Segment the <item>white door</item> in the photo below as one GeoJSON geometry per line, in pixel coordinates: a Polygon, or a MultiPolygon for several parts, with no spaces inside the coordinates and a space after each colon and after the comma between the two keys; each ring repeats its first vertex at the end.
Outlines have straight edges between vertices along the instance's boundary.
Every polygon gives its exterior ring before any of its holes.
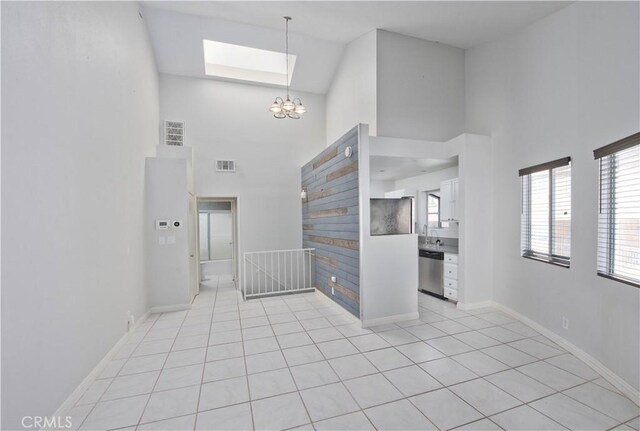
{"type": "Polygon", "coordinates": [[[197,250],[197,242],[196,200],[193,195],[189,194],[188,224],[189,246],[189,272],[190,290],[192,299],[199,292],[199,262],[197,250]]]}
{"type": "Polygon", "coordinates": [[[223,260],[232,259],[233,249],[233,226],[232,211],[215,211],[210,213],[210,260],[223,260]]]}

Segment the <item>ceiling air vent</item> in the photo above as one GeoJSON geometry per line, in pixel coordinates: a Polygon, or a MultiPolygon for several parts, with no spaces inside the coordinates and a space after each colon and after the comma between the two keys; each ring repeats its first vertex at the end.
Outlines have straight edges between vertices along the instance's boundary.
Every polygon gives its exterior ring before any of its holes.
{"type": "Polygon", "coordinates": [[[184,121],[179,121],[165,120],[165,144],[175,146],[184,146],[184,121]]]}
{"type": "Polygon", "coordinates": [[[229,160],[217,159],[216,162],[216,171],[221,172],[236,172],[236,161],[234,160],[229,160]]]}

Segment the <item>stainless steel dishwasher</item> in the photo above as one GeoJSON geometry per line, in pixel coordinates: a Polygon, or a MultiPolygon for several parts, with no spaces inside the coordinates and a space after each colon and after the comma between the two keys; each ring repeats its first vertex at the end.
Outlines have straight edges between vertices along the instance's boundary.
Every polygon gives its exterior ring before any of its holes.
{"type": "Polygon", "coordinates": [[[444,252],[439,251],[419,250],[419,291],[443,298],[444,296],[443,276],[444,256],[444,252]]]}

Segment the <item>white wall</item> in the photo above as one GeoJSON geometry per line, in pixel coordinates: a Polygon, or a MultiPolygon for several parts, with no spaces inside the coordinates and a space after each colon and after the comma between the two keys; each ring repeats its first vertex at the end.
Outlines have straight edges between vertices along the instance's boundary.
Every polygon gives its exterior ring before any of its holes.
{"type": "Polygon", "coordinates": [[[308,111],[301,120],[276,120],[267,110],[275,97],[282,94],[282,90],[270,88],[204,79],[186,78],[160,74],[160,118],[185,120],[185,145],[193,146],[195,195],[202,197],[238,197],[239,252],[299,248],[302,244],[302,211],[300,195],[300,167],[325,147],[325,102],[323,96],[304,93],[293,93],[301,98],[308,111]],[[237,173],[216,173],[215,158],[229,158],[237,160],[237,173]]]}
{"type": "Polygon", "coordinates": [[[492,43],[469,50],[466,57],[467,125],[468,131],[491,134],[493,142],[494,238],[494,296],[497,301],[519,312],[565,338],[594,357],[638,390],[640,376],[640,289],[596,276],[598,177],[598,166],[592,156],[592,150],[639,131],[639,4],[635,2],[587,2],[573,4],[519,32],[492,43]],[[564,156],[572,156],[572,249],[570,270],[519,257],[520,231],[520,183],[517,173],[518,169],[564,156]],[[569,319],[569,329],[563,330],[561,324],[563,315],[569,319]]]}
{"type": "Polygon", "coordinates": [[[326,97],[326,146],[330,145],[359,123],[368,124],[371,135],[376,135],[376,29],[347,44],[326,97]]]}
{"type": "Polygon", "coordinates": [[[401,235],[373,236],[370,233],[370,201],[371,191],[370,168],[371,144],[367,125],[360,124],[358,129],[359,139],[359,171],[360,243],[360,318],[364,327],[418,318],[417,290],[418,286],[418,234],[401,235]]]}
{"type": "Polygon", "coordinates": [[[2,3],[2,160],[2,267],[2,429],[18,429],[22,415],[51,415],[126,332],[128,310],[138,316],[146,310],[143,239],[144,161],[158,141],[158,84],[154,59],[136,3],[66,3],[62,2],[2,3]]]}
{"type": "Polygon", "coordinates": [[[377,129],[371,133],[383,136],[441,141],[449,140],[465,131],[465,75],[464,50],[443,44],[423,40],[386,31],[377,30],[377,129]]]}
{"type": "Polygon", "coordinates": [[[370,180],[370,198],[384,198],[386,192],[389,192],[395,190],[395,181],[391,180],[370,180]]]}
{"type": "Polygon", "coordinates": [[[149,302],[149,307],[173,307],[177,306],[190,307],[191,301],[190,271],[189,228],[189,194],[187,190],[187,160],[183,158],[154,158],[146,158],[145,171],[146,185],[146,205],[145,220],[147,287],[149,302]],[[181,227],[176,228],[171,224],[169,229],[159,231],[155,227],[155,221],[160,219],[172,221],[181,221],[181,227]]]}
{"type": "Polygon", "coordinates": [[[457,203],[460,216],[459,231],[459,266],[460,270],[458,275],[459,285],[459,302],[466,304],[476,304],[493,299],[493,252],[494,248],[493,239],[493,205],[494,199],[492,187],[492,146],[490,137],[468,134],[464,134],[449,143],[459,148],[459,194],[457,203]]]}

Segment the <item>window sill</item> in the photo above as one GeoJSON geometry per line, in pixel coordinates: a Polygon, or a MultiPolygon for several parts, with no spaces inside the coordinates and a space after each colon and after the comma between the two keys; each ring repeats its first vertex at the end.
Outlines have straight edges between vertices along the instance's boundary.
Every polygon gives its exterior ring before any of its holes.
{"type": "Polygon", "coordinates": [[[597,275],[604,278],[619,282],[625,284],[640,288],[640,283],[629,280],[611,275],[598,272],[597,275]]]}
{"type": "Polygon", "coordinates": [[[523,258],[532,260],[557,266],[564,268],[569,268],[571,264],[553,260],[538,257],[526,255],[522,255],[523,258]]]}

